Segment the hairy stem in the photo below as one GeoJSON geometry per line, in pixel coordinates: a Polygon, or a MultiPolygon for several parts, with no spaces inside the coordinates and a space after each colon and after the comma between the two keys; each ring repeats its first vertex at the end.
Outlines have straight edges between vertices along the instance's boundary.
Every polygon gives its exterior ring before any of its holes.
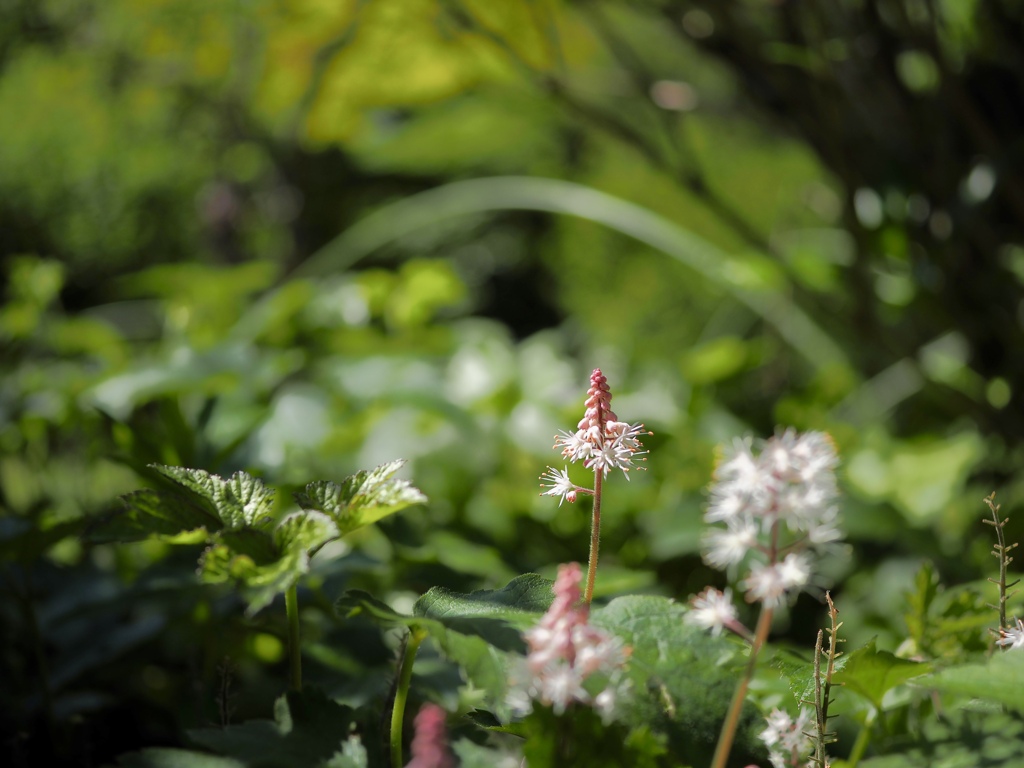
{"type": "Polygon", "coordinates": [[[737,685],[716,746],[711,768],[725,768],[735,737],[743,704],[752,678],[755,671],[759,652],[767,638],[772,622],[773,609],[764,605],[761,611],[751,647],[747,666],[743,677],[737,685]]]}
{"type": "Polygon", "coordinates": [[[302,690],[302,681],[299,613],[297,591],[297,584],[292,584],[285,593],[286,609],[288,625],[288,648],[291,690],[299,692],[302,690]]]}
{"type": "Polygon", "coordinates": [[[391,758],[391,768],[400,768],[404,766],[402,744],[405,708],[411,681],[415,657],[419,647],[426,635],[426,631],[419,627],[412,627],[404,647],[393,705],[390,736],[391,758]]]}
{"type": "Polygon", "coordinates": [[[595,482],[593,498],[592,524],[586,587],[584,597],[585,603],[589,604],[592,600],[596,576],[596,572],[599,554],[600,536],[600,522],[602,491],[603,471],[599,467],[595,471],[595,482]]]}

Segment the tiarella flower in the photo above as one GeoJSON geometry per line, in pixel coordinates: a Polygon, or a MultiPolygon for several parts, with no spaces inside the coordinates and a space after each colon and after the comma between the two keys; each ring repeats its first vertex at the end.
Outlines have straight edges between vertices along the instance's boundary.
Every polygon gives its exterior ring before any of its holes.
{"type": "Polygon", "coordinates": [[[738,627],[738,619],[736,609],[732,602],[731,590],[727,589],[723,592],[709,587],[690,600],[690,610],[684,615],[684,621],[704,629],[709,629],[713,635],[719,635],[724,628],[738,627]]]}
{"type": "Polygon", "coordinates": [[[579,585],[582,574],[580,565],[573,563],[560,566],[554,587],[555,600],[538,624],[524,633],[529,651],[523,664],[513,672],[507,703],[518,713],[525,714],[532,708],[532,701],[539,701],[561,715],[573,701],[597,706],[604,717],[605,712],[611,712],[623,689],[621,673],[629,655],[629,649],[617,638],[588,624],[589,606],[580,603],[581,595],[579,585]],[[583,684],[594,675],[607,677],[607,686],[593,698],[583,684]]]}
{"type": "Polygon", "coordinates": [[[813,741],[807,734],[813,721],[813,712],[805,706],[795,720],[787,713],[776,708],[766,717],[768,726],[760,735],[761,740],[768,746],[771,763],[776,768],[784,768],[806,764],[806,758],[813,749],[813,741]]]}
{"type": "Polygon", "coordinates": [[[706,522],[724,524],[714,527],[704,538],[704,559],[710,566],[724,570],[751,559],[749,572],[741,583],[749,601],[760,601],[770,608],[783,604],[788,592],[805,587],[811,580],[813,561],[806,549],[832,546],[842,538],[835,501],[838,494],[834,471],[838,461],[831,438],[820,432],[799,433],[789,428],[768,440],[756,452],[751,439],[736,440],[723,451],[710,492],[710,501],[705,517],[706,522]]]}
{"type": "Polygon", "coordinates": [[[1007,647],[1009,649],[1017,649],[1024,648],[1024,620],[1016,619],[1016,627],[1004,628],[999,629],[1000,638],[996,641],[998,645],[1007,647]]]}
{"type": "Polygon", "coordinates": [[[641,423],[631,424],[620,422],[610,407],[611,396],[606,377],[596,368],[591,377],[591,384],[585,404],[585,414],[578,424],[575,432],[560,431],[555,438],[555,449],[561,449],[562,456],[572,463],[582,461],[586,467],[600,471],[606,476],[613,469],[621,469],[628,480],[628,473],[646,453],[640,441],[640,436],[649,434],[641,423]]]}

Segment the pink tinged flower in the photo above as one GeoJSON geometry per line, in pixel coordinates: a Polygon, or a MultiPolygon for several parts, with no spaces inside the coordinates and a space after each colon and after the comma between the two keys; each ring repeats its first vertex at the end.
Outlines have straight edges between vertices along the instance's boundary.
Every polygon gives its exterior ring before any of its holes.
{"type": "Polygon", "coordinates": [[[410,749],[412,758],[405,768],[454,768],[455,762],[448,749],[445,722],[446,715],[444,710],[436,704],[428,703],[422,706],[414,721],[414,734],[410,749]]]}
{"type": "Polygon", "coordinates": [[[613,677],[618,674],[629,656],[629,649],[618,639],[588,624],[589,606],[580,603],[582,570],[578,563],[560,565],[553,589],[555,596],[551,606],[537,624],[524,633],[528,649],[527,657],[511,681],[508,703],[519,712],[528,712],[530,699],[539,700],[561,714],[572,701],[592,703],[590,695],[582,685],[592,674],[603,673],[613,677]]]}
{"type": "Polygon", "coordinates": [[[556,714],[562,714],[573,701],[585,702],[589,700],[589,695],[582,685],[583,678],[576,668],[566,663],[554,665],[539,678],[539,697],[543,704],[551,705],[556,714]]]}
{"type": "Polygon", "coordinates": [[[723,592],[709,587],[690,600],[690,610],[684,615],[684,622],[705,629],[711,630],[712,635],[719,635],[725,627],[738,624],[738,618],[736,609],[732,602],[731,590],[727,589],[723,592]]]}
{"type": "MultiPolygon", "coordinates": [[[[599,369],[595,369],[591,377],[591,384],[585,404],[585,414],[578,424],[575,432],[561,431],[555,437],[554,449],[560,449],[563,457],[573,463],[582,461],[586,467],[601,472],[605,477],[613,469],[621,469],[628,480],[628,471],[634,468],[647,452],[643,447],[640,438],[651,433],[646,431],[643,424],[630,424],[618,421],[616,414],[610,409],[611,395],[606,379],[599,369]]],[[[549,495],[568,496],[550,491],[549,495]]],[[[577,493],[584,490],[576,486],[577,493]]]]}
{"type": "Polygon", "coordinates": [[[542,488],[548,488],[540,494],[560,497],[559,507],[563,501],[575,502],[580,488],[573,483],[568,476],[567,467],[560,471],[552,467],[548,467],[546,472],[541,476],[542,488]]]}
{"type": "Polygon", "coordinates": [[[1016,619],[1016,627],[1004,628],[1000,628],[1000,638],[996,641],[998,645],[1003,646],[1009,649],[1017,649],[1024,648],[1024,620],[1016,619]]]}

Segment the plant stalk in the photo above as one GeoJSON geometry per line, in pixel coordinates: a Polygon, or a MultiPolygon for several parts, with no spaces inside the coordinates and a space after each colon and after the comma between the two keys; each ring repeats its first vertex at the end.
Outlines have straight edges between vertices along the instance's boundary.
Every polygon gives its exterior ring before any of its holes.
{"type": "Polygon", "coordinates": [[[390,738],[391,764],[392,768],[403,768],[404,763],[402,746],[404,719],[404,714],[411,681],[415,657],[419,646],[426,636],[426,631],[418,627],[411,627],[403,652],[399,674],[393,705],[390,738]]]}
{"type": "Polygon", "coordinates": [[[593,499],[592,524],[586,587],[584,597],[584,602],[589,605],[592,600],[596,576],[596,572],[599,555],[600,535],[600,524],[603,472],[600,468],[595,468],[595,481],[593,499]]]}
{"type": "Polygon", "coordinates": [[[757,658],[760,650],[767,638],[771,625],[773,609],[766,606],[761,611],[751,647],[747,666],[743,677],[737,685],[716,746],[711,768],[725,768],[734,740],[743,704],[752,678],[756,668],[757,658]]]}
{"type": "Polygon", "coordinates": [[[287,590],[285,594],[286,609],[288,626],[288,647],[290,678],[290,689],[301,693],[302,687],[299,610],[297,592],[297,584],[293,583],[287,590]]]}

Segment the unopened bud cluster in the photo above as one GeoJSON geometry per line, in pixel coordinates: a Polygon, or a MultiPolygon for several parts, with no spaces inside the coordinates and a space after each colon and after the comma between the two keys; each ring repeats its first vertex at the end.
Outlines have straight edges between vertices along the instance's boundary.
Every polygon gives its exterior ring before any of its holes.
{"type": "MultiPolygon", "coordinates": [[[[555,448],[560,449],[563,457],[573,463],[582,461],[585,467],[601,473],[605,478],[611,469],[621,469],[627,479],[635,461],[642,461],[646,452],[640,441],[640,436],[649,434],[641,423],[631,424],[619,421],[610,406],[612,396],[606,378],[598,368],[592,373],[585,403],[585,413],[574,432],[562,431],[555,437],[555,448]]],[[[541,477],[543,487],[548,488],[541,495],[557,496],[562,501],[574,502],[580,493],[593,494],[592,490],[574,484],[569,478],[567,465],[562,471],[550,466],[541,477]]]]}
{"type": "Polygon", "coordinates": [[[582,572],[577,562],[560,566],[554,588],[555,600],[538,624],[524,633],[529,650],[523,665],[512,674],[508,703],[520,714],[531,712],[534,700],[551,707],[556,714],[562,714],[573,701],[594,706],[606,720],[611,718],[628,681],[622,680],[622,672],[631,651],[618,638],[608,634],[589,624],[589,606],[581,603],[580,583],[582,572]],[[606,683],[601,691],[592,695],[584,685],[591,678],[606,683]]]}

